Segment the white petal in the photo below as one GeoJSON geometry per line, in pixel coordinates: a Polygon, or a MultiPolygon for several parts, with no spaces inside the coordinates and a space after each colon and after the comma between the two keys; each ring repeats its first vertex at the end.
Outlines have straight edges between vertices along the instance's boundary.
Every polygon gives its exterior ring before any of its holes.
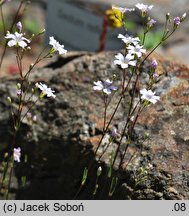
{"type": "Polygon", "coordinates": [[[117,65],[121,65],[122,63],[122,61],[118,60],[114,60],[114,64],[117,65]]]}
{"type": "Polygon", "coordinates": [[[11,40],[8,42],[8,46],[11,47],[15,46],[16,45],[16,41],[15,40],[11,40]]]}
{"type": "Polygon", "coordinates": [[[124,60],[124,58],[123,54],[119,53],[116,55],[115,54],[115,58],[117,58],[119,60],[124,60]]]}
{"type": "Polygon", "coordinates": [[[126,59],[132,60],[134,57],[131,53],[128,53],[126,57],[126,59]]]}
{"type": "Polygon", "coordinates": [[[31,41],[24,37],[22,37],[22,40],[24,40],[28,43],[32,42],[31,41]]]}
{"type": "Polygon", "coordinates": [[[134,53],[138,56],[136,57],[140,57],[139,58],[143,55],[141,54],[143,53],[139,52],[134,53]]]}
{"type": "Polygon", "coordinates": [[[118,38],[124,39],[126,37],[124,35],[120,34],[119,33],[118,38]]]}
{"type": "Polygon", "coordinates": [[[146,94],[147,90],[145,89],[141,89],[143,90],[140,90],[141,95],[142,94],[146,94]]]}
{"type": "Polygon", "coordinates": [[[150,10],[155,6],[151,5],[147,7],[150,9],[150,10]]]}
{"type": "Polygon", "coordinates": [[[66,54],[67,52],[67,50],[66,50],[62,48],[63,49],[60,49],[58,50],[60,55],[66,54]]]}
{"type": "Polygon", "coordinates": [[[109,85],[112,84],[113,81],[109,80],[111,79],[107,79],[104,83],[105,85],[109,85]]]}
{"type": "Polygon", "coordinates": [[[99,91],[101,91],[103,88],[104,87],[98,86],[93,86],[93,89],[99,91]]]}
{"type": "Polygon", "coordinates": [[[149,100],[149,101],[154,104],[158,101],[157,100],[153,98],[149,100]]]}
{"type": "Polygon", "coordinates": [[[27,43],[23,41],[19,41],[21,42],[18,42],[19,46],[23,48],[27,46],[27,43]]]}
{"type": "Polygon", "coordinates": [[[15,39],[15,35],[13,34],[8,34],[4,37],[7,39],[15,39]]]}
{"type": "Polygon", "coordinates": [[[136,66],[137,61],[135,60],[133,61],[131,61],[127,64],[134,66],[136,66]]]}
{"type": "Polygon", "coordinates": [[[119,88],[115,86],[114,86],[110,86],[109,88],[114,91],[115,91],[119,88]]]}
{"type": "Polygon", "coordinates": [[[49,36],[49,44],[53,46],[56,41],[52,35],[50,38],[49,36]]]}
{"type": "Polygon", "coordinates": [[[128,68],[128,64],[122,63],[121,66],[122,69],[128,68]]]}
{"type": "Polygon", "coordinates": [[[99,81],[95,82],[96,81],[93,82],[94,84],[95,85],[103,87],[102,81],[99,81]]]}
{"type": "Polygon", "coordinates": [[[107,88],[103,89],[103,91],[104,93],[109,95],[110,93],[111,95],[111,90],[108,88],[107,88]]]}
{"type": "Polygon", "coordinates": [[[160,100],[160,96],[155,96],[153,97],[157,100],[160,100]]]}

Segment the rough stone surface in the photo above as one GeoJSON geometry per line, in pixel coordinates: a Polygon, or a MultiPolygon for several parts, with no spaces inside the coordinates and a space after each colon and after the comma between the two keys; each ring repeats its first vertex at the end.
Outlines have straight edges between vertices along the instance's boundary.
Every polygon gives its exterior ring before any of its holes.
{"type": "MultiPolygon", "coordinates": [[[[106,78],[115,72],[119,78],[120,70],[112,64],[115,52],[111,52],[96,54],[82,52],[84,53],[71,53],[64,59],[60,59],[33,73],[32,82],[45,82],[56,91],[57,99],[43,99],[31,112],[37,115],[37,124],[31,125],[26,121],[22,124],[21,131],[18,136],[16,142],[22,149],[23,154],[29,155],[27,163],[18,163],[15,168],[15,176],[17,180],[13,182],[11,190],[14,199],[72,199],[78,190],[82,176],[83,169],[92,161],[94,162],[90,172],[86,187],[77,198],[82,199],[91,199],[95,184],[96,170],[99,165],[94,156],[94,150],[102,133],[103,117],[102,98],[92,89],[93,81],[106,78]],[[20,187],[22,176],[26,176],[27,182],[24,187],[20,187]]],[[[188,163],[189,153],[189,101],[188,97],[189,91],[189,70],[186,66],[172,63],[156,55],[159,62],[158,71],[161,75],[155,89],[157,93],[161,97],[161,101],[145,110],[139,119],[135,131],[135,136],[140,137],[146,133],[150,133],[150,139],[142,143],[134,139],[129,148],[125,163],[125,169],[121,170],[117,168],[118,158],[113,171],[114,175],[119,177],[117,188],[112,198],[117,199],[189,199],[189,167],[188,163]],[[144,176],[140,171],[141,167],[150,167],[148,174],[144,176]],[[135,153],[129,165],[127,165],[129,158],[135,153]]],[[[0,150],[2,155],[7,149],[7,144],[11,143],[12,135],[11,119],[9,113],[10,109],[6,100],[8,95],[15,99],[16,84],[19,80],[15,78],[0,78],[0,111],[4,114],[0,116],[0,150]]],[[[99,190],[95,199],[106,199],[111,182],[107,177],[109,158],[108,152],[102,158],[101,164],[103,171],[99,184],[99,190]]],[[[122,128],[125,117],[126,103],[123,103],[112,125],[122,128]]],[[[145,72],[141,84],[145,84],[146,77],[145,72]]],[[[115,104],[112,104],[108,112],[109,116],[115,104]]],[[[110,146],[110,153],[117,146],[110,146]]],[[[143,68],[147,71],[148,65],[143,68]]]]}

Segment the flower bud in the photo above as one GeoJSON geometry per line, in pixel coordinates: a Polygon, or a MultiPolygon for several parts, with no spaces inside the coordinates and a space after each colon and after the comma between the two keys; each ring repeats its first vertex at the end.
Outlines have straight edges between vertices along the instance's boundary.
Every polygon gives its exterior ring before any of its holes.
{"type": "Polygon", "coordinates": [[[166,16],[166,20],[169,21],[170,19],[170,13],[167,13],[166,16]]]}
{"type": "Polygon", "coordinates": [[[29,69],[31,70],[34,66],[33,62],[31,65],[30,63],[29,69]]]}
{"type": "Polygon", "coordinates": [[[180,17],[175,17],[174,20],[174,25],[178,26],[181,22],[181,21],[180,17]]]}
{"type": "Polygon", "coordinates": [[[117,130],[114,126],[111,131],[111,136],[112,138],[116,138],[118,135],[118,134],[117,130]]]}
{"type": "Polygon", "coordinates": [[[12,103],[12,99],[9,97],[7,97],[8,102],[11,104],[12,103]]]}
{"type": "Polygon", "coordinates": [[[157,22],[153,19],[150,19],[148,23],[147,24],[149,28],[150,28],[157,22]]]}
{"type": "Polygon", "coordinates": [[[26,48],[29,52],[31,49],[31,47],[29,46],[26,48]]]}
{"type": "Polygon", "coordinates": [[[144,135],[144,139],[148,139],[150,137],[149,134],[150,133],[145,133],[144,135]]]}
{"type": "Polygon", "coordinates": [[[184,13],[181,18],[181,22],[185,20],[187,14],[185,13],[184,13]]]}
{"type": "Polygon", "coordinates": [[[35,114],[33,117],[33,121],[36,122],[37,120],[37,116],[35,114]]]}
{"type": "Polygon", "coordinates": [[[16,24],[16,28],[21,32],[22,30],[22,23],[20,21],[16,24]]]}
{"type": "Polygon", "coordinates": [[[151,63],[151,67],[155,69],[156,68],[158,64],[156,60],[154,59],[151,63]]]}
{"type": "Polygon", "coordinates": [[[21,84],[19,83],[17,83],[16,87],[17,85],[17,89],[21,89],[21,84]]]}
{"type": "Polygon", "coordinates": [[[35,93],[35,89],[33,87],[31,90],[32,95],[33,94],[35,93]]]}
{"type": "Polygon", "coordinates": [[[20,96],[22,93],[21,89],[18,89],[17,92],[17,96],[20,96]]]}
{"type": "Polygon", "coordinates": [[[97,176],[99,177],[100,176],[102,171],[102,167],[100,166],[99,165],[97,172],[97,176]]]}
{"type": "Polygon", "coordinates": [[[39,35],[44,34],[46,30],[47,29],[44,29],[37,34],[39,35]]]}
{"type": "Polygon", "coordinates": [[[154,81],[155,80],[159,77],[157,73],[154,73],[153,76],[154,81]]]}
{"type": "Polygon", "coordinates": [[[28,119],[31,119],[32,117],[32,115],[29,111],[26,115],[28,119]]]}

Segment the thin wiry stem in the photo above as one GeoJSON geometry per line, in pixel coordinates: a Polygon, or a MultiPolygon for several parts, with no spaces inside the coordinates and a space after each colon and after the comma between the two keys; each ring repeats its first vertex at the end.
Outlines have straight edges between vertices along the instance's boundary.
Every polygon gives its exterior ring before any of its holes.
{"type": "Polygon", "coordinates": [[[3,32],[4,36],[6,34],[6,30],[4,18],[3,10],[3,6],[0,6],[1,20],[2,20],[3,32]]]}

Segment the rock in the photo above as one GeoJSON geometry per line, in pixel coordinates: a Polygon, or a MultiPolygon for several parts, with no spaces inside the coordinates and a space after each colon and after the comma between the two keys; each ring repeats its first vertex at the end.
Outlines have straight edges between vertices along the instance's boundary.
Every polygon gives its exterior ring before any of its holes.
{"type": "MultiPolygon", "coordinates": [[[[12,196],[18,199],[73,199],[80,185],[84,168],[93,161],[93,165],[89,174],[86,187],[79,195],[77,199],[91,199],[95,184],[97,167],[101,164],[103,172],[100,179],[98,192],[94,199],[108,199],[108,193],[111,182],[107,175],[110,158],[109,153],[116,148],[116,144],[112,145],[106,154],[102,158],[100,164],[94,156],[94,150],[97,146],[102,133],[103,117],[102,98],[92,89],[93,81],[109,77],[115,73],[120,77],[120,71],[112,64],[115,52],[109,52],[97,54],[81,52],[83,53],[69,53],[65,59],[60,59],[41,69],[34,72],[31,78],[33,82],[46,82],[56,93],[56,99],[45,99],[39,102],[32,111],[37,117],[37,123],[31,126],[26,120],[22,125],[16,141],[17,145],[21,147],[22,153],[28,155],[28,161],[16,164],[14,177],[16,177],[19,185],[12,189],[12,196]],[[21,187],[21,178],[26,175],[26,185],[21,187]]],[[[161,97],[161,101],[154,105],[149,106],[142,114],[139,119],[135,131],[135,137],[141,137],[146,133],[150,134],[150,139],[141,144],[134,138],[129,148],[124,162],[125,169],[119,169],[117,165],[121,159],[118,157],[112,174],[118,177],[118,184],[112,199],[189,199],[188,179],[189,163],[189,147],[188,143],[189,129],[188,123],[189,119],[188,111],[189,103],[188,97],[189,87],[189,70],[186,66],[167,61],[161,57],[155,56],[159,60],[158,72],[161,76],[159,81],[156,85],[156,91],[161,97]],[[127,164],[134,152],[137,152],[131,162],[127,164]],[[140,169],[146,170],[145,175],[140,169]]],[[[16,84],[19,78],[1,78],[0,85],[0,109],[2,114],[0,118],[0,138],[1,154],[7,151],[7,145],[12,141],[12,125],[9,106],[5,99],[10,95],[16,103],[16,84]]],[[[113,125],[122,128],[127,106],[123,104],[115,118],[113,125]]],[[[111,113],[117,100],[115,96],[115,101],[110,107],[108,113],[111,113]]],[[[145,85],[145,76],[141,84],[145,85]]],[[[143,69],[147,71],[147,63],[143,69]]],[[[122,150],[125,145],[123,141],[122,150]]]]}

